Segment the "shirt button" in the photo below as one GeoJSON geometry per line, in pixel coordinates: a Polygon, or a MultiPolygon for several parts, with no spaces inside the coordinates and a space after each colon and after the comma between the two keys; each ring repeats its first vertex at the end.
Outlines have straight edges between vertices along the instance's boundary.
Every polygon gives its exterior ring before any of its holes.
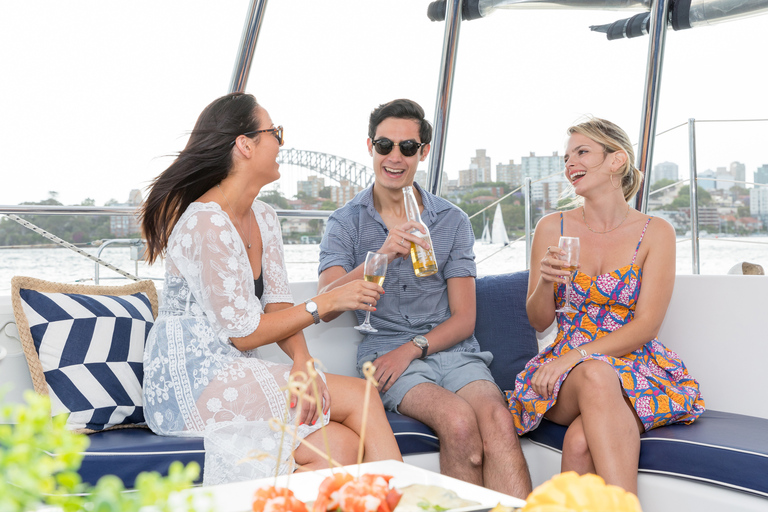
{"type": "Polygon", "coordinates": [[[403,285],[403,290],[405,291],[407,287],[407,285],[403,285]]]}
{"type": "Polygon", "coordinates": [[[409,319],[409,316],[407,315],[404,316],[406,317],[404,318],[409,319]]]}

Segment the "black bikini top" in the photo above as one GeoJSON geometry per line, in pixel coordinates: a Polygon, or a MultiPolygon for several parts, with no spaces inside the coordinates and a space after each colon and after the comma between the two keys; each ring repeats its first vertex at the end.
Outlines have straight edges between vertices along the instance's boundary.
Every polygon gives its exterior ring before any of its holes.
{"type": "Polygon", "coordinates": [[[256,279],[254,279],[255,296],[260,300],[262,296],[264,291],[264,287],[263,274],[262,272],[259,277],[256,279]]]}

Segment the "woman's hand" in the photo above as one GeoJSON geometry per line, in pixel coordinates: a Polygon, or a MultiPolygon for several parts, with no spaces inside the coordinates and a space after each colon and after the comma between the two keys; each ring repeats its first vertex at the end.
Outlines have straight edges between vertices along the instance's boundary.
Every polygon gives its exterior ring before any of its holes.
{"type": "Polygon", "coordinates": [[[406,258],[410,256],[411,242],[421,246],[427,251],[430,245],[422,238],[411,233],[412,229],[417,229],[423,233],[424,229],[422,225],[414,221],[408,221],[391,229],[384,243],[377,252],[388,255],[388,263],[390,263],[399,257],[406,258]]]}
{"type": "Polygon", "coordinates": [[[546,282],[555,282],[560,283],[567,282],[571,274],[571,272],[562,269],[564,261],[557,256],[565,254],[564,251],[557,246],[548,246],[540,265],[540,279],[546,282]]]}
{"type": "Polygon", "coordinates": [[[330,310],[326,313],[337,312],[342,312],[350,310],[376,311],[375,306],[384,292],[383,288],[375,283],[361,280],[356,280],[333,289],[325,294],[330,300],[330,310]]]}
{"type": "Polygon", "coordinates": [[[573,359],[573,353],[579,358],[579,354],[576,350],[572,350],[567,353],[541,366],[533,375],[531,379],[531,386],[535,392],[546,399],[552,399],[554,388],[558,380],[570,367],[578,362],[578,359],[573,359]]]}
{"type": "MultiPolygon", "coordinates": [[[[331,404],[331,397],[325,382],[318,374],[314,379],[314,385],[311,378],[307,380],[306,396],[301,402],[301,410],[297,412],[300,424],[314,425],[318,419],[323,420],[319,417],[317,405],[313,400],[308,400],[305,398],[310,397],[319,401],[323,414],[327,414],[331,404]],[[315,387],[317,390],[317,395],[315,392],[315,387]]],[[[307,366],[306,361],[295,361],[291,371],[291,376],[300,371],[307,375],[307,366]]],[[[291,395],[291,401],[290,405],[292,409],[298,405],[298,397],[291,395]]]]}

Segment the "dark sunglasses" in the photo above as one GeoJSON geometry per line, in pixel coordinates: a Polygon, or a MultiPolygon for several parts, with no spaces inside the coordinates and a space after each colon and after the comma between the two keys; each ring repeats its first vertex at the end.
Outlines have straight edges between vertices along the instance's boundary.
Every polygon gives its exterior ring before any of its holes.
{"type": "MultiPolygon", "coordinates": [[[[279,146],[283,146],[284,142],[284,131],[282,126],[279,126],[271,128],[253,131],[244,133],[243,135],[248,136],[256,135],[256,134],[269,132],[278,140],[279,146]]],[[[235,141],[231,144],[234,145],[235,141]]]]}
{"type": "Polygon", "coordinates": [[[375,148],[377,153],[381,155],[388,155],[392,150],[394,146],[398,146],[402,155],[408,157],[415,155],[419,149],[428,143],[420,143],[414,140],[407,140],[396,143],[386,138],[382,138],[377,140],[372,141],[372,143],[375,148]]]}

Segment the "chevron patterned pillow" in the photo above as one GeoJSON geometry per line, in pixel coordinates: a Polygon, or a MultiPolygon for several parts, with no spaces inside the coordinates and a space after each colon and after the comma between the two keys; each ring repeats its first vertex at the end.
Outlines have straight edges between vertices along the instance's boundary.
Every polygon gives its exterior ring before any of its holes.
{"type": "Polygon", "coordinates": [[[69,413],[68,428],[82,432],[89,432],[144,423],[142,398],[143,360],[144,345],[157,313],[157,294],[152,281],[143,281],[123,286],[94,286],[59,284],[27,277],[13,277],[12,282],[12,299],[15,318],[36,392],[50,396],[53,415],[69,413]]]}

